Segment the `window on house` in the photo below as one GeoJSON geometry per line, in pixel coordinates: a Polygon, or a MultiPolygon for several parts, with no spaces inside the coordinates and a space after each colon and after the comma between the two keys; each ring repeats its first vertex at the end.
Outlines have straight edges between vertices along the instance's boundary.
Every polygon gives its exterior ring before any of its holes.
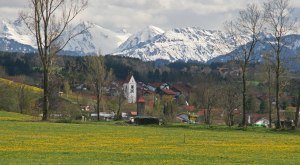
{"type": "Polygon", "coordinates": [[[130,89],[130,93],[134,93],[134,85],[131,85],[130,89]]]}

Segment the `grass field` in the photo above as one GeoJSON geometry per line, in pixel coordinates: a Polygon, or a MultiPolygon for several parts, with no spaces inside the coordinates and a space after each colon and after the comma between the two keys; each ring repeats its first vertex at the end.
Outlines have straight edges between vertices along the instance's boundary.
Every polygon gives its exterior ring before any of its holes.
{"type": "Polygon", "coordinates": [[[276,132],[259,128],[255,129],[251,128],[247,131],[218,127],[211,129],[207,129],[200,126],[191,126],[175,125],[166,127],[158,126],[134,126],[122,125],[114,123],[99,123],[69,124],[42,122],[34,122],[31,117],[10,113],[0,112],[0,164],[231,164],[235,163],[240,164],[300,164],[300,132],[276,132]]]}
{"type": "Polygon", "coordinates": [[[18,113],[10,112],[0,111],[0,122],[3,121],[36,121],[40,119],[39,117],[30,116],[28,115],[23,115],[18,113]]]}

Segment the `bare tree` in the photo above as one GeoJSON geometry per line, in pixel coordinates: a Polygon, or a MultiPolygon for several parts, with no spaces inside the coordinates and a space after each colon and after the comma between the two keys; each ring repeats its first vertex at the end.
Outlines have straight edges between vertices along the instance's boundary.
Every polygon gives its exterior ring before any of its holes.
{"type": "Polygon", "coordinates": [[[213,108],[215,108],[219,102],[218,102],[220,94],[220,90],[219,85],[221,84],[212,77],[210,76],[206,76],[202,79],[199,79],[199,84],[197,84],[197,87],[193,90],[195,90],[194,94],[195,94],[194,99],[196,100],[197,108],[205,109],[204,112],[204,123],[208,125],[211,125],[212,121],[212,112],[213,108]]]}
{"type": "Polygon", "coordinates": [[[273,114],[272,107],[272,97],[273,93],[272,90],[274,83],[274,73],[273,71],[275,67],[275,64],[272,58],[271,54],[267,53],[263,56],[264,61],[264,65],[263,65],[265,73],[267,74],[263,75],[267,77],[266,82],[268,88],[267,92],[268,98],[268,108],[269,124],[269,128],[273,127],[272,126],[272,112],[273,114]]]}
{"type": "Polygon", "coordinates": [[[211,120],[212,114],[211,114],[213,106],[215,106],[217,102],[218,92],[219,92],[217,88],[217,86],[213,86],[209,85],[205,87],[203,92],[204,96],[203,96],[204,98],[203,103],[206,110],[205,113],[205,122],[207,125],[211,125],[212,121],[211,120]]]}
{"type": "Polygon", "coordinates": [[[63,49],[67,45],[70,40],[86,31],[88,27],[82,26],[81,30],[71,28],[71,23],[76,17],[80,13],[85,9],[86,9],[88,0],[29,0],[29,9],[20,13],[20,17],[35,38],[38,50],[39,55],[42,63],[43,71],[43,115],[42,120],[47,120],[49,105],[49,76],[55,55],[63,49]]]}
{"type": "Polygon", "coordinates": [[[222,92],[220,92],[222,97],[222,104],[220,104],[224,107],[224,111],[226,116],[226,124],[230,127],[234,125],[234,111],[238,109],[241,105],[240,98],[240,93],[239,91],[234,84],[235,83],[230,82],[224,85],[223,84],[222,92]]]}
{"type": "Polygon", "coordinates": [[[299,128],[298,127],[299,116],[300,108],[300,87],[298,87],[298,91],[297,104],[296,109],[294,122],[295,124],[295,129],[299,128]]]}
{"type": "Polygon", "coordinates": [[[116,90],[117,94],[116,92],[117,96],[117,104],[118,106],[116,116],[116,120],[120,120],[122,118],[121,109],[122,106],[126,99],[125,94],[124,96],[124,91],[122,85],[117,85],[117,92],[116,90]]]}
{"type": "Polygon", "coordinates": [[[86,58],[87,72],[89,81],[92,83],[95,89],[96,98],[97,103],[96,104],[97,120],[100,120],[100,104],[102,100],[102,97],[104,93],[103,88],[111,81],[112,75],[112,71],[107,71],[104,62],[104,58],[100,55],[98,55],[93,56],[87,56],[86,58]]]}
{"type": "Polygon", "coordinates": [[[19,85],[17,93],[18,103],[18,107],[21,114],[25,113],[24,112],[24,110],[26,106],[26,93],[25,88],[26,88],[25,84],[20,84],[20,87],[19,85]]]}
{"type": "Polygon", "coordinates": [[[293,106],[297,107],[295,109],[295,114],[290,116],[293,118],[295,126],[294,128],[292,126],[292,129],[296,129],[297,129],[297,128],[299,124],[299,119],[300,103],[300,80],[298,76],[291,76],[291,78],[288,84],[287,90],[290,94],[294,96],[294,99],[292,103],[292,107],[293,106]]]}
{"type": "Polygon", "coordinates": [[[241,63],[242,75],[242,87],[243,85],[242,92],[243,102],[242,107],[243,109],[242,126],[246,128],[246,108],[247,86],[247,69],[249,64],[254,57],[254,50],[259,40],[259,34],[261,31],[262,25],[261,12],[256,4],[248,4],[246,9],[240,11],[238,17],[233,21],[226,23],[226,30],[233,40],[236,46],[237,50],[236,52],[237,56],[236,60],[237,60],[241,63]]]}
{"type": "Polygon", "coordinates": [[[284,49],[287,45],[288,44],[284,39],[284,37],[294,31],[295,31],[295,27],[296,19],[293,19],[292,15],[291,15],[293,11],[290,5],[290,0],[268,0],[264,5],[264,16],[268,32],[269,33],[273,35],[268,41],[274,52],[275,56],[276,63],[275,66],[275,90],[276,112],[276,129],[281,128],[280,119],[280,115],[279,111],[280,109],[279,104],[280,84],[282,72],[282,58],[284,55],[284,49]]]}

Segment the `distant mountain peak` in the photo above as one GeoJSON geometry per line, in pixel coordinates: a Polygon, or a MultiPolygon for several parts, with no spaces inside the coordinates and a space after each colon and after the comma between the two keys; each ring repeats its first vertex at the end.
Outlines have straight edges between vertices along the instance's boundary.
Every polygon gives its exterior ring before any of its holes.
{"type": "Polygon", "coordinates": [[[196,61],[205,62],[212,58],[223,54],[223,51],[227,53],[233,49],[228,47],[227,45],[230,41],[225,34],[219,31],[204,30],[198,27],[176,28],[171,30],[165,31],[160,30],[155,27],[150,26],[146,28],[130,37],[125,43],[120,46],[119,51],[114,54],[132,57],[141,59],[145,61],[166,60],[173,62],[174,61],[196,61]]]}
{"type": "Polygon", "coordinates": [[[153,38],[164,33],[164,30],[161,29],[152,25],[149,25],[136,33],[130,36],[124,43],[120,45],[117,52],[124,51],[127,49],[132,49],[133,47],[137,47],[145,43],[150,42],[154,39],[153,38]]]}
{"type": "MultiPolygon", "coordinates": [[[[84,26],[91,26],[91,28],[85,33],[74,38],[64,49],[62,54],[71,55],[82,55],[95,54],[109,55],[107,54],[136,58],[146,61],[154,61],[159,60],[172,62],[177,61],[217,62],[230,60],[232,53],[240,49],[235,47],[235,45],[231,37],[222,31],[214,30],[207,30],[197,27],[176,28],[164,31],[158,27],[151,25],[145,27],[133,34],[128,33],[125,29],[114,31],[93,23],[84,22],[74,27],[75,32],[84,26]]],[[[27,53],[30,52],[36,52],[36,46],[35,39],[20,20],[12,21],[4,18],[0,20],[0,51],[21,52],[27,53]]],[[[299,55],[300,45],[300,35],[290,35],[283,38],[292,44],[286,47],[287,52],[291,56],[299,55]]],[[[266,44],[258,44],[255,51],[255,55],[257,59],[261,58],[260,52],[266,52],[271,50],[266,44]]],[[[273,38],[272,35],[262,33],[260,36],[261,40],[269,40],[273,38]]],[[[299,66],[300,71],[300,65],[292,64],[290,65],[299,66]]]]}
{"type": "Polygon", "coordinates": [[[20,20],[15,21],[11,21],[7,19],[3,19],[0,23],[0,38],[6,38],[7,40],[11,40],[21,43],[19,44],[29,45],[33,47],[37,47],[35,45],[35,42],[33,38],[30,34],[25,25],[20,22],[20,20]]]}
{"type": "Polygon", "coordinates": [[[144,31],[147,30],[149,30],[158,34],[160,34],[164,33],[164,29],[163,31],[162,29],[157,27],[153,25],[148,25],[145,29],[144,27],[144,31]]]}

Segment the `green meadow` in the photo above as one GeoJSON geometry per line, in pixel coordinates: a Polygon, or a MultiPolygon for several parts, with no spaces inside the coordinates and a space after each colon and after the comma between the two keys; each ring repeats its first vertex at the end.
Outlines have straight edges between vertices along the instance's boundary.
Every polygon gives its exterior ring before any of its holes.
{"type": "Polygon", "coordinates": [[[63,123],[41,122],[36,118],[19,114],[0,111],[0,164],[299,164],[300,160],[300,132],[290,132],[274,131],[263,128],[250,128],[246,131],[230,128],[218,126],[207,128],[203,126],[183,125],[155,126],[134,126],[125,124],[121,122],[113,122],[109,123],[101,122],[75,123],[63,123]]]}

